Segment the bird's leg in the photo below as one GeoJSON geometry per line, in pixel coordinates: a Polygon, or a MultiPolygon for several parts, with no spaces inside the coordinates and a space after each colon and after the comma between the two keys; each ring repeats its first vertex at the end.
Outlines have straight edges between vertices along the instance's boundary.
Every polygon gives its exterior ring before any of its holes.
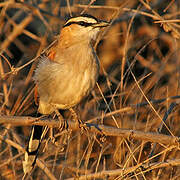
{"type": "Polygon", "coordinates": [[[57,108],[55,108],[55,112],[58,117],[58,118],[60,121],[60,128],[59,126],[60,131],[65,130],[63,129],[68,129],[68,125],[67,120],[63,118],[63,117],[60,113],[57,108]]]}
{"type": "Polygon", "coordinates": [[[86,124],[79,118],[78,117],[76,113],[73,108],[71,108],[69,109],[71,113],[74,120],[74,121],[78,122],[79,128],[82,130],[86,130],[87,128],[86,124]]]}

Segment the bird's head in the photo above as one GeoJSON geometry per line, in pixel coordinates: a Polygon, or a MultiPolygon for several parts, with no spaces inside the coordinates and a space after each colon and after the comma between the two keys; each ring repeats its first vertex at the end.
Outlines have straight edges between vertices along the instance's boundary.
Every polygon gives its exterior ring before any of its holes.
{"type": "Polygon", "coordinates": [[[95,40],[99,31],[102,30],[100,29],[109,25],[109,23],[98,19],[91,15],[85,14],[82,15],[73,17],[72,17],[65,23],[63,27],[63,31],[68,31],[68,33],[70,32],[72,36],[83,39],[91,40],[95,40]]]}

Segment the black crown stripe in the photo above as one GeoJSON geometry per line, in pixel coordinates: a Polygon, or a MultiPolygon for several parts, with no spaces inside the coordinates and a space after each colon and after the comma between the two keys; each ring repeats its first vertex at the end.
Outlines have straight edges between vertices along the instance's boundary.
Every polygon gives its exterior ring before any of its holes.
{"type": "Polygon", "coordinates": [[[92,24],[97,24],[95,23],[90,23],[82,21],[73,21],[71,22],[70,22],[64,25],[63,27],[66,27],[71,25],[72,24],[76,24],[86,27],[94,25],[92,24]]]}
{"type": "Polygon", "coordinates": [[[78,17],[84,17],[91,18],[97,21],[98,23],[98,19],[95,17],[89,14],[83,14],[78,17]]]}

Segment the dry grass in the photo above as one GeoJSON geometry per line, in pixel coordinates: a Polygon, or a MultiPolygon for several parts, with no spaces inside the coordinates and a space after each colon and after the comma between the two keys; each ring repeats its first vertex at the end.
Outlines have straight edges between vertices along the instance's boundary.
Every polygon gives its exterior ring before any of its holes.
{"type": "Polygon", "coordinates": [[[169,0],[161,1],[130,0],[124,1],[109,0],[98,1],[94,0],[88,1],[69,0],[59,1],[42,0],[38,1],[15,1],[7,0],[0,3],[0,108],[1,114],[0,121],[1,125],[0,130],[0,179],[22,179],[23,175],[22,163],[24,156],[24,149],[27,144],[31,125],[36,123],[53,127],[56,143],[51,142],[49,130],[43,142],[37,165],[29,177],[24,179],[71,179],[75,178],[86,179],[180,179],[180,142],[178,138],[180,134],[180,110],[179,106],[180,90],[179,86],[180,80],[180,1],[169,0]],[[71,120],[68,110],[62,114],[68,119],[71,131],[58,132],[58,122],[49,119],[38,121],[34,118],[27,118],[36,116],[37,107],[33,99],[34,84],[32,77],[38,61],[38,56],[53,40],[54,35],[58,34],[68,15],[82,12],[89,13],[97,17],[111,22],[111,26],[105,30],[101,37],[102,41],[97,47],[97,51],[101,65],[101,73],[94,91],[91,95],[78,106],[76,110],[83,121],[94,124],[98,124],[106,136],[105,140],[102,140],[102,135],[93,128],[82,133],[71,120]]]}

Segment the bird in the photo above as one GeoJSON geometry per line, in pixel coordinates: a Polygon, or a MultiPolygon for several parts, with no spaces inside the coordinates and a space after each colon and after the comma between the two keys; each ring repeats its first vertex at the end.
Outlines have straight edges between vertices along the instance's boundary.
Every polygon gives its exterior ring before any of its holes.
{"type": "MultiPolygon", "coordinates": [[[[60,109],[65,110],[69,109],[74,115],[73,107],[80,103],[81,100],[89,94],[96,84],[99,73],[99,61],[93,45],[96,40],[98,35],[102,28],[107,26],[110,24],[108,22],[101,20],[89,14],[82,14],[76,16],[70,17],[66,22],[61,30],[59,35],[56,41],[47,51],[44,55],[39,58],[39,63],[35,71],[34,77],[36,93],[36,100],[37,98],[37,93],[39,97],[38,108],[38,113],[45,115],[49,115],[55,112],[58,114],[60,109]]],[[[39,147],[41,143],[42,139],[43,130],[42,126],[33,126],[28,145],[25,154],[25,159],[23,163],[24,174],[29,173],[33,169],[36,162],[39,147]]],[[[79,123],[83,123],[80,120],[79,123]]]]}

